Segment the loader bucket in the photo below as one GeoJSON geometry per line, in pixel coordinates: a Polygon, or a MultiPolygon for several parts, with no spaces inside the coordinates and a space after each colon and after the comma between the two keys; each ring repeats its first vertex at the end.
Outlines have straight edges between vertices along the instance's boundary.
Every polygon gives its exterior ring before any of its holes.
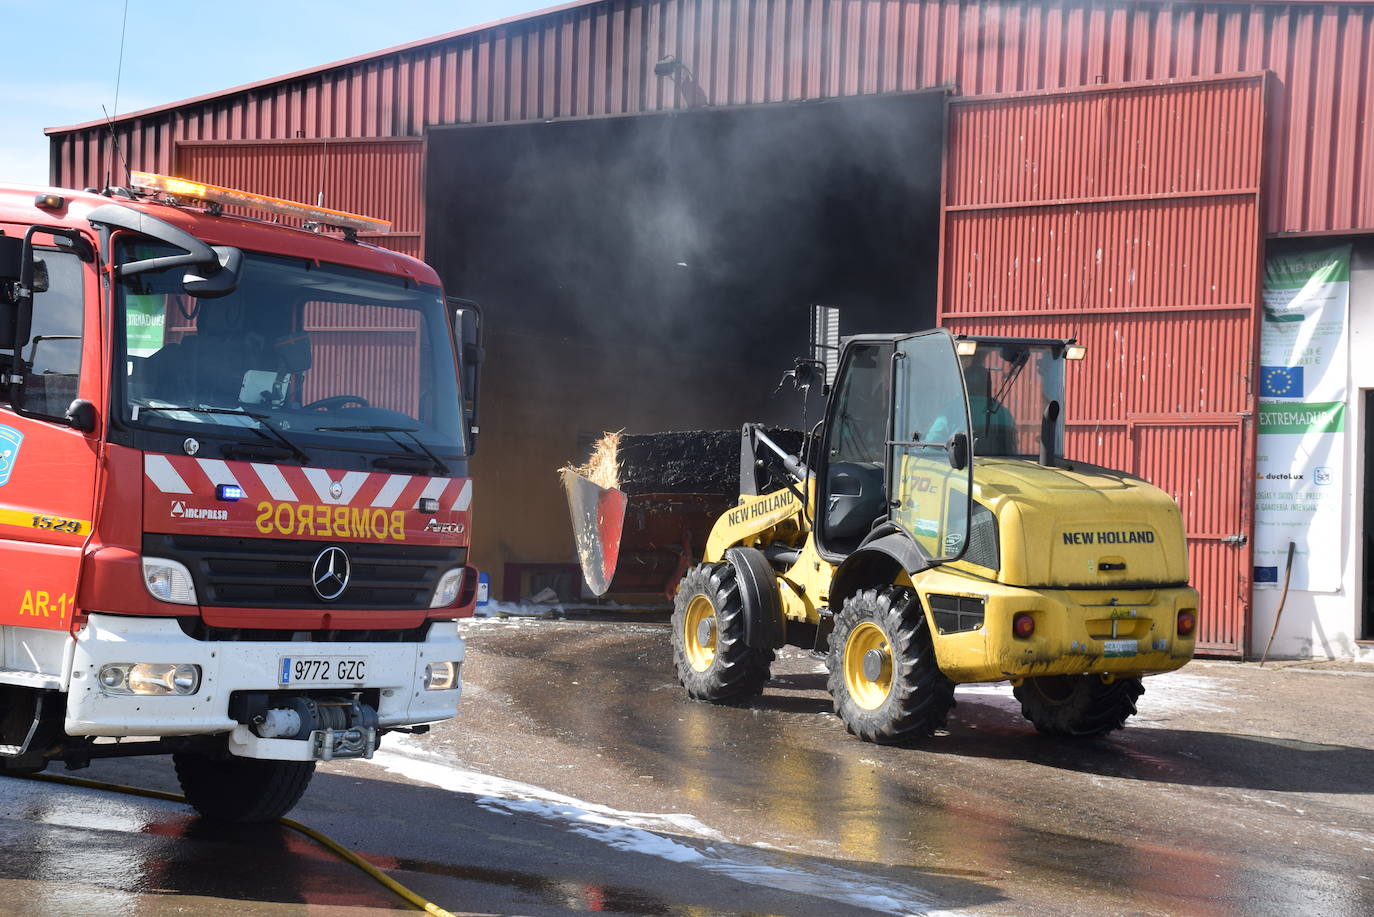
{"type": "Polygon", "coordinates": [[[588,587],[596,596],[660,593],[670,597],[683,573],[699,557],[714,522],[736,500],[717,494],[664,493],[628,495],[617,489],[601,487],[569,468],[560,471],[567,496],[579,561],[588,587]]]}
{"type": "Polygon", "coordinates": [[[586,584],[596,596],[602,596],[608,591],[617,567],[626,506],[628,497],[619,490],[602,488],[569,468],[564,468],[561,474],[567,497],[578,557],[586,584]]]}

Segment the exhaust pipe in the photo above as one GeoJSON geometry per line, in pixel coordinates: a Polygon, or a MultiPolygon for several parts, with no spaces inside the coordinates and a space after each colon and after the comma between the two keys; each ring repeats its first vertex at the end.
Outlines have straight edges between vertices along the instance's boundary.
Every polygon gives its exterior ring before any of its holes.
{"type": "Polygon", "coordinates": [[[1054,446],[1061,407],[1059,400],[1052,400],[1046,407],[1042,416],[1040,434],[1040,448],[1039,463],[1046,467],[1057,467],[1058,461],[1054,446]]]}

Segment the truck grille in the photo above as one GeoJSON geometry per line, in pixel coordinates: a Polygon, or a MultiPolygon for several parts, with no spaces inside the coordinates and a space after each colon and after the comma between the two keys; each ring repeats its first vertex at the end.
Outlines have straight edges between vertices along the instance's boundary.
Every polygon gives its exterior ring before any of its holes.
{"type": "Polygon", "coordinates": [[[427,607],[440,574],[465,562],[468,549],[463,547],[341,543],[351,562],[351,578],[346,591],[333,602],[321,601],[311,586],[311,572],[315,559],[323,549],[333,543],[305,541],[160,534],[145,534],[142,544],[145,555],[179,561],[190,570],[202,605],[224,607],[292,608],[327,607],[372,610],[403,610],[427,607]]]}

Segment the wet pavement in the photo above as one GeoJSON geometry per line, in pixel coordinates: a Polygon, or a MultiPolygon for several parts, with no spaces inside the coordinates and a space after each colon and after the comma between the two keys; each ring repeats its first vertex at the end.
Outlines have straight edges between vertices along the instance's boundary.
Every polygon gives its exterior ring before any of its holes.
{"type": "MultiPolygon", "coordinates": [[[[717,707],[688,701],[673,679],[665,624],[638,616],[614,622],[487,619],[464,625],[470,645],[462,716],[425,737],[388,742],[375,761],[323,765],[294,817],[347,845],[406,885],[455,913],[540,915],[565,913],[870,915],[875,913],[1046,914],[1370,914],[1374,906],[1374,671],[1334,672],[1204,662],[1147,681],[1140,716],[1110,739],[1084,742],[1042,738],[1023,720],[1007,686],[960,687],[948,730],[917,750],[861,744],[830,713],[821,660],[787,649],[764,695],[746,708],[717,707]]],[[[13,779],[0,779],[0,914],[378,914],[407,907],[365,875],[283,826],[225,829],[200,820],[183,805],[13,779]]],[[[96,762],[82,777],[176,791],[170,763],[160,758],[96,762]]]]}

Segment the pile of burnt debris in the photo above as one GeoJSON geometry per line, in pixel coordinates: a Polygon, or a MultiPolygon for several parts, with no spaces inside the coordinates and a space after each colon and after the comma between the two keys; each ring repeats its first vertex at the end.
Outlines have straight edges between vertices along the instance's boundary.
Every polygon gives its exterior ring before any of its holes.
{"type": "MultiPolygon", "coordinates": [[[[590,459],[572,470],[601,487],[618,489],[629,495],[659,493],[739,495],[740,489],[741,432],[734,431],[684,431],[638,434],[619,432],[607,434],[597,441],[590,459]]],[[[784,486],[784,479],[780,463],[767,447],[759,447],[758,457],[764,460],[767,473],[760,476],[763,492],[784,486]]],[[[802,449],[803,434],[798,430],[771,429],[765,432],[779,447],[795,455],[802,449]]]]}

